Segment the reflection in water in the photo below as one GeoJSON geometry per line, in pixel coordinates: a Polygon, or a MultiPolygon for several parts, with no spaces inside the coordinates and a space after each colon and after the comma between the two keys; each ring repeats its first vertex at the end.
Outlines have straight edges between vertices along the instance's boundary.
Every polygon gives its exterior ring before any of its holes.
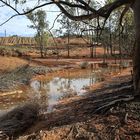
{"type": "Polygon", "coordinates": [[[110,75],[111,72],[119,72],[122,70],[118,67],[119,68],[114,67],[100,68],[96,68],[95,66],[91,65],[91,69],[80,70],[71,72],[69,71],[64,71],[66,72],[63,76],[55,73],[55,74],[51,80],[41,81],[36,81],[38,80],[31,81],[29,91],[28,90],[24,93],[20,94],[16,94],[8,96],[4,96],[0,98],[0,104],[1,102],[0,109],[5,109],[3,110],[8,109],[14,106],[22,103],[28,100],[33,99],[39,99],[44,100],[43,103],[45,103],[48,105],[47,112],[51,112],[55,109],[54,107],[58,102],[59,101],[65,98],[67,98],[75,96],[84,96],[88,89],[88,87],[99,81],[103,81],[105,77],[104,76],[105,73],[109,75],[110,75]]]}
{"type": "Polygon", "coordinates": [[[41,81],[40,82],[35,80],[36,81],[32,81],[30,85],[33,89],[35,93],[35,98],[38,94],[39,99],[40,97],[42,92],[44,92],[44,89],[48,100],[47,103],[48,103],[48,107],[47,112],[49,112],[53,111],[54,108],[53,108],[58,102],[60,100],[64,98],[68,98],[74,96],[81,96],[85,94],[83,93],[86,93],[88,88],[86,87],[90,86],[96,82],[102,80],[94,73],[88,73],[88,74],[81,78],[82,77],[76,78],[67,78],[55,77],[51,80],[47,82],[41,81]]]}
{"type": "MultiPolygon", "coordinates": [[[[40,99],[41,95],[40,92],[41,94],[40,89],[41,86],[39,81],[35,80],[36,81],[32,81],[30,84],[30,85],[33,90],[34,94],[34,98],[40,99]]],[[[29,95],[30,97],[30,94],[29,95]]]]}

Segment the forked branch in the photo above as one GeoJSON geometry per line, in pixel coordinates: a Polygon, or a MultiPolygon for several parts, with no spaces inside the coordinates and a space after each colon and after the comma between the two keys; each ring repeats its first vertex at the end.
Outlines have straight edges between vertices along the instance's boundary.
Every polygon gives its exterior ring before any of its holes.
{"type": "MultiPolygon", "coordinates": [[[[62,12],[63,13],[69,18],[72,20],[79,21],[86,20],[90,20],[95,18],[104,17],[106,19],[110,16],[111,12],[117,8],[123,5],[131,4],[136,0],[116,0],[113,2],[109,4],[108,4],[101,8],[97,10],[89,6],[89,2],[88,1],[86,2],[83,0],[75,0],[74,3],[68,2],[61,0],[52,0],[43,4],[41,4],[35,7],[28,11],[20,12],[6,1],[2,0],[0,0],[3,4],[7,6],[16,12],[17,13],[7,20],[8,21],[12,18],[19,15],[25,15],[31,12],[32,12],[37,9],[45,6],[53,4],[57,5],[62,12]],[[77,8],[85,11],[83,15],[83,13],[80,15],[74,15],[68,12],[64,7],[65,6],[66,6],[70,8],[77,8]]],[[[4,23],[6,23],[5,21],[4,23]]],[[[2,23],[1,25],[3,25],[2,23]]]]}

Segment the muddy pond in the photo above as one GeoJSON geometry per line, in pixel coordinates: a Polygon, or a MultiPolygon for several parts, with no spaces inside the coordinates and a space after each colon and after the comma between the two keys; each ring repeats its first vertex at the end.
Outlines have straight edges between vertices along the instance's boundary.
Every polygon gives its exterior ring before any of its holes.
{"type": "Polygon", "coordinates": [[[21,87],[14,92],[0,96],[0,112],[11,109],[18,105],[22,104],[27,101],[32,102],[39,100],[41,100],[48,106],[47,108],[47,112],[51,112],[55,109],[54,106],[55,105],[59,103],[59,101],[65,98],[69,98],[75,96],[85,96],[88,91],[89,91],[89,87],[98,82],[104,81],[106,77],[106,75],[111,75],[121,73],[122,69],[125,69],[121,67],[116,67],[108,66],[110,67],[102,68],[95,68],[91,67],[87,69],[78,69],[64,70],[58,71],[51,73],[46,74],[43,78],[33,78],[30,82],[28,86],[24,86],[24,84],[22,88],[21,87]]]}

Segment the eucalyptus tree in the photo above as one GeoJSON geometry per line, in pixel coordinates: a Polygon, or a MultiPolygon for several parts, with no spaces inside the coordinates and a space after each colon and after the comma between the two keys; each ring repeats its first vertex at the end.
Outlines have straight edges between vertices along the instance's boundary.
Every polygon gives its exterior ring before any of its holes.
{"type": "MultiPolygon", "coordinates": [[[[70,45],[70,38],[75,35],[76,35],[79,28],[80,28],[79,26],[79,22],[72,20],[71,20],[66,16],[64,14],[56,21],[60,24],[59,31],[62,35],[62,36],[67,37],[67,43],[66,47],[67,51],[67,57],[70,57],[70,48],[71,50],[70,45]]],[[[73,8],[74,7],[70,8],[67,6],[64,7],[71,13],[71,14],[76,15],[77,11],[77,9],[73,8]]],[[[70,0],[66,0],[66,2],[70,2],[70,0]]]]}
{"type": "Polygon", "coordinates": [[[122,23],[122,31],[121,36],[122,48],[121,46],[122,50],[122,53],[125,54],[124,57],[126,54],[126,57],[132,57],[134,55],[135,39],[134,23],[132,11],[130,9],[124,17],[122,23]]]}
{"type": "MultiPolygon", "coordinates": [[[[133,66],[134,74],[134,82],[135,96],[138,95],[140,96],[140,0],[115,0],[108,4],[106,4],[103,6],[97,9],[94,8],[90,6],[90,2],[94,0],[88,0],[90,1],[84,0],[72,0],[69,2],[68,2],[64,0],[45,0],[47,1],[42,0],[42,2],[41,4],[41,0],[34,0],[39,3],[38,4],[38,5],[34,7],[31,8],[33,9],[26,11],[21,9],[21,10],[16,9],[9,1],[5,0],[0,0],[3,4],[9,7],[17,13],[11,17],[14,17],[19,15],[23,15],[27,14],[32,11],[43,6],[51,5],[53,4],[57,6],[69,19],[77,21],[90,20],[94,19],[95,18],[99,19],[99,17],[101,17],[105,19],[105,21],[108,19],[112,12],[120,7],[123,7],[124,11],[123,9],[121,18],[122,17],[126,14],[130,7],[133,11],[135,27],[135,31],[136,37],[135,45],[134,62],[134,68],[133,66]],[[74,15],[71,13],[66,9],[65,10],[65,6],[69,7],[70,8],[75,8],[82,11],[80,14],[74,15]]],[[[27,2],[28,0],[24,1],[27,2]]]]}
{"type": "MultiPolygon", "coordinates": [[[[126,14],[124,15],[123,19],[121,19],[122,11],[123,11],[123,7],[122,7],[118,9],[112,12],[112,13],[108,19],[105,26],[103,31],[102,32],[101,40],[100,40],[104,45],[107,52],[107,56],[111,55],[109,56],[116,58],[132,57],[132,55],[134,47],[135,34],[134,31],[134,22],[133,17],[132,10],[128,10],[126,14]],[[118,53],[119,51],[119,55],[118,53]],[[121,20],[118,20],[119,19],[121,20]]],[[[107,0],[107,2],[110,2],[110,0],[107,0]]]]}
{"type": "Polygon", "coordinates": [[[77,22],[71,20],[64,15],[63,16],[62,14],[61,19],[58,19],[58,23],[60,23],[59,32],[61,32],[62,36],[67,37],[67,43],[66,47],[67,51],[67,57],[70,57],[70,37],[76,34],[77,26],[77,22]]]}
{"type": "Polygon", "coordinates": [[[44,48],[47,44],[48,36],[47,30],[45,29],[48,29],[48,24],[46,20],[46,12],[43,10],[38,10],[34,12],[31,12],[26,15],[28,19],[32,22],[32,25],[31,25],[27,27],[35,29],[37,33],[36,32],[35,39],[37,43],[37,45],[39,45],[41,57],[44,57],[44,53],[42,52],[44,52],[44,48]]]}

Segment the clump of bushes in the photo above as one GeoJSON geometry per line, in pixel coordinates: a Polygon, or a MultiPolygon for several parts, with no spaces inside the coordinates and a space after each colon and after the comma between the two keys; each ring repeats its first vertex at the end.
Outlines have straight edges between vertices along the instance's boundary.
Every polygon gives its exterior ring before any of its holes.
{"type": "Polygon", "coordinates": [[[81,62],[80,65],[81,70],[82,69],[86,69],[88,66],[89,64],[86,60],[85,62],[81,62]]]}
{"type": "Polygon", "coordinates": [[[25,53],[23,50],[11,47],[12,46],[8,47],[3,47],[5,46],[1,47],[0,48],[0,55],[3,56],[7,56],[20,57],[24,55],[25,53]]]}

